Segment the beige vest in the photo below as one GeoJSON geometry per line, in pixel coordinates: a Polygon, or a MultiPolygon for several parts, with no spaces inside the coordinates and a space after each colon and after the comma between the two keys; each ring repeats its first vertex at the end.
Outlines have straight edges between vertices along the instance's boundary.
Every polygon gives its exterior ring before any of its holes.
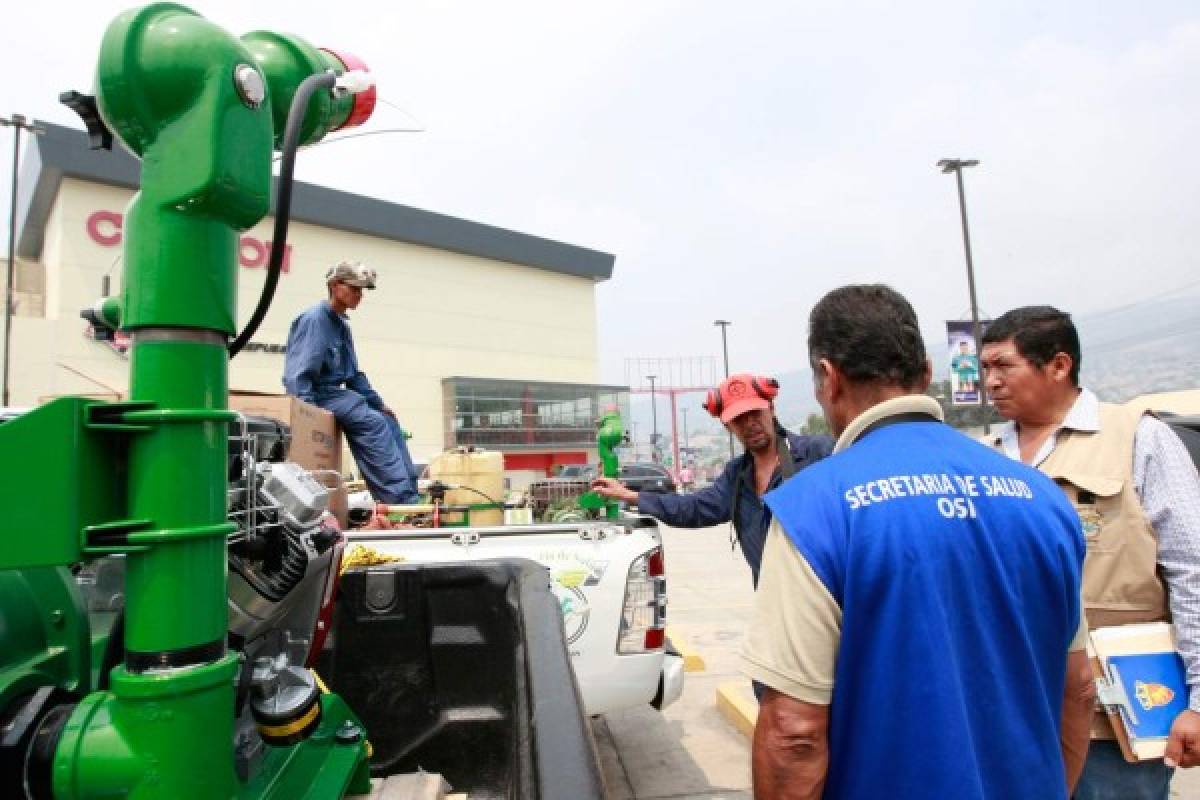
{"type": "Polygon", "coordinates": [[[1100,427],[1099,432],[1060,431],[1054,450],[1039,468],[1062,487],[1081,517],[1087,548],[1083,580],[1083,592],[1089,628],[1169,619],[1165,586],[1157,571],[1157,538],[1141,506],[1133,481],[1134,437],[1142,413],[1103,403],[1099,407],[1100,427]]]}
{"type": "MultiPolygon", "coordinates": [[[[1157,571],[1157,538],[1141,506],[1133,481],[1134,436],[1142,413],[1103,403],[1099,407],[1100,431],[1094,432],[1063,430],[1058,435],[1054,450],[1038,467],[1061,486],[1080,516],[1087,546],[1083,577],[1083,596],[1089,629],[1120,624],[1168,620],[1169,614],[1164,583],[1157,571]]],[[[1105,714],[1098,710],[1092,719],[1091,738],[1112,739],[1116,737],[1105,714]]]]}

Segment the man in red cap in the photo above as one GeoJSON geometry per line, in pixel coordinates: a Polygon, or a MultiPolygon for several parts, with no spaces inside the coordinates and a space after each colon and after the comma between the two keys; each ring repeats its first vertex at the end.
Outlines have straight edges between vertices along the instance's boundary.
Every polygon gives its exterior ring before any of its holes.
{"type": "Polygon", "coordinates": [[[756,586],[767,532],[771,517],[762,500],[763,495],[800,470],[829,454],[833,445],[831,437],[796,435],[785,430],[775,417],[773,401],[779,390],[779,383],[771,377],[737,374],[729,377],[706,397],[704,407],[711,415],[718,418],[743,445],[745,453],[729,461],[715,482],[700,491],[682,495],[632,491],[614,478],[597,478],[591,486],[603,496],[636,505],[640,511],[675,527],[700,528],[731,521],[756,586]]]}

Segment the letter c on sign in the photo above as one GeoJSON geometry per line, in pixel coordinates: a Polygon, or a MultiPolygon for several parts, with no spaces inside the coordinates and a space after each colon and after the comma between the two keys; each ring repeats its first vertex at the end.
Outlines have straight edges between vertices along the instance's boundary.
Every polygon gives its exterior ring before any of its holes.
{"type": "Polygon", "coordinates": [[[120,243],[122,238],[122,214],[110,211],[102,210],[91,213],[86,220],[86,230],[91,239],[102,246],[114,246],[120,243]]]}

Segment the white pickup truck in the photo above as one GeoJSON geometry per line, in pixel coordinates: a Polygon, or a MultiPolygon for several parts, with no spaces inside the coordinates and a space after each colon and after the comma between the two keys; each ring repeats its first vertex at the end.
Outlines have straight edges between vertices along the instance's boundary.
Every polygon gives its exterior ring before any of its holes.
{"type": "Polygon", "coordinates": [[[650,518],[625,515],[621,519],[489,527],[374,530],[347,531],[348,548],[360,543],[381,553],[415,563],[450,563],[490,559],[529,559],[545,567],[562,611],[566,643],[587,714],[595,715],[649,703],[660,709],[677,700],[683,689],[683,659],[670,651],[665,635],[667,601],[662,542],[656,521],[650,518]]]}

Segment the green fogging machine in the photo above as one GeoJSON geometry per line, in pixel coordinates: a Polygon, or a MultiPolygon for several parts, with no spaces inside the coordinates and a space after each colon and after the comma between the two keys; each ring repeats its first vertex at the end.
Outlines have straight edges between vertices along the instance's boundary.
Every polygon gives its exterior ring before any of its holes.
{"type": "MultiPolygon", "coordinates": [[[[61,98],[85,120],[94,146],[110,145],[114,137],[142,160],[142,184],[126,215],[122,293],[97,305],[96,318],[131,335],[129,400],[117,403],[63,397],[0,425],[0,460],[11,469],[2,491],[7,520],[0,535],[0,796],[40,798],[324,798],[369,791],[368,743],[359,720],[340,698],[324,691],[306,665],[320,648],[319,633],[336,578],[341,536],[300,513],[267,517],[253,502],[257,484],[248,479],[244,498],[230,500],[228,430],[238,417],[227,409],[228,361],[250,339],[266,312],[282,265],[296,149],[369,117],[376,97],[363,65],[351,56],[319,49],[294,36],[262,31],[236,38],[182,5],[158,3],[121,14],[109,25],[101,43],[93,97],[70,91],[61,98]],[[259,305],[240,334],[235,327],[237,237],[268,214],[274,151],[282,151],[271,264],[259,305]]],[[[279,469],[271,479],[282,486],[289,477],[279,469]]]]}

